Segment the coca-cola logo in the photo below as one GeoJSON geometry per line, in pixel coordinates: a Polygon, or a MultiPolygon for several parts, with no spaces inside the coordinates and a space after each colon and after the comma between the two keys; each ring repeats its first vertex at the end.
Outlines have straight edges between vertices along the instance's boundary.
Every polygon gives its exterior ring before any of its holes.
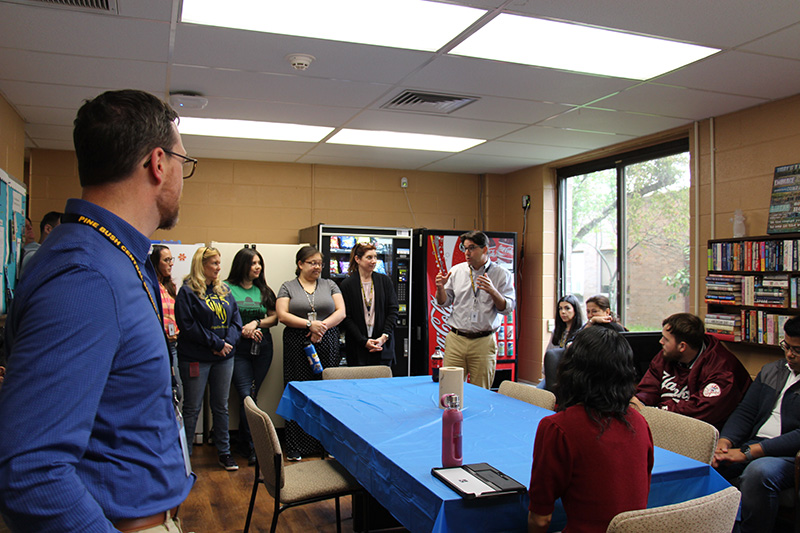
{"type": "Polygon", "coordinates": [[[450,310],[439,305],[436,300],[435,295],[431,295],[430,300],[430,323],[435,334],[435,343],[430,347],[432,352],[437,346],[443,350],[445,347],[445,338],[450,330],[447,320],[450,315],[450,310]]]}

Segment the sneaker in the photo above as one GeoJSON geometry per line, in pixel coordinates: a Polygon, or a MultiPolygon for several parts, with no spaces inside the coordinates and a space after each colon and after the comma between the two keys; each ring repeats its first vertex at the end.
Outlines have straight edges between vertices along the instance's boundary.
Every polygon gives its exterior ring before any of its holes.
{"type": "Polygon", "coordinates": [[[289,452],[286,457],[288,461],[300,461],[302,458],[299,453],[293,452],[289,452]]]}
{"type": "Polygon", "coordinates": [[[219,465],[223,467],[226,471],[235,471],[239,468],[237,464],[230,454],[223,454],[219,456],[219,465]]]}
{"type": "Polygon", "coordinates": [[[249,456],[248,461],[248,465],[251,466],[255,465],[256,461],[256,457],[255,453],[253,453],[249,456]]]}

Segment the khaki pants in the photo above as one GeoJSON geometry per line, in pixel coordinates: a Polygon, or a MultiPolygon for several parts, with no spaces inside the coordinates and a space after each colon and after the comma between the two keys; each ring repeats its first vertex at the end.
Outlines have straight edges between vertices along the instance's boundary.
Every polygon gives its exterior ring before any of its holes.
{"type": "Polygon", "coordinates": [[[494,379],[496,364],[497,346],[494,334],[475,339],[469,339],[450,331],[446,337],[445,344],[445,353],[443,365],[448,366],[462,367],[464,371],[464,377],[470,376],[470,382],[486,389],[490,389],[494,379]]]}

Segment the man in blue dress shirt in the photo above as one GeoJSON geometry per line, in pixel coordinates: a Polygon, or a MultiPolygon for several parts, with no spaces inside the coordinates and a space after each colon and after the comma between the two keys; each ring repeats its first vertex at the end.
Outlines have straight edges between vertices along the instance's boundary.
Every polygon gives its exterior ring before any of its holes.
{"type": "Polygon", "coordinates": [[[177,113],[157,98],[137,90],[107,92],[84,104],[77,114],[73,135],[83,198],[68,200],[63,219],[28,264],[7,321],[7,373],[0,394],[0,510],[12,531],[63,532],[180,531],[176,511],[195,481],[181,442],[181,421],[173,404],[169,356],[160,317],[159,285],[148,257],[150,235],[157,229],[176,225],[184,177],[192,175],[196,161],[187,157],[176,126],[177,113]]]}

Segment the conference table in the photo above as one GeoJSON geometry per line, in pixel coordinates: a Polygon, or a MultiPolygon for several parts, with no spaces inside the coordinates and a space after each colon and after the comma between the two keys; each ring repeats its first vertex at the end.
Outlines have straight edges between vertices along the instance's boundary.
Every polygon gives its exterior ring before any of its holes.
{"type": "MultiPolygon", "coordinates": [[[[371,379],[289,382],[284,391],[276,413],[295,421],[308,433],[321,441],[324,447],[357,479],[359,483],[410,532],[525,532],[527,525],[528,493],[466,500],[430,473],[432,468],[441,466],[441,428],[442,410],[438,408],[439,386],[427,376],[371,379]]],[[[534,438],[539,421],[553,412],[465,383],[463,407],[463,464],[486,462],[524,485],[529,486],[534,438]]],[[[656,447],[648,508],[677,503],[716,492],[730,486],[711,466],[656,447]]],[[[559,500],[553,515],[551,531],[563,529],[566,519],[559,500]]]]}

